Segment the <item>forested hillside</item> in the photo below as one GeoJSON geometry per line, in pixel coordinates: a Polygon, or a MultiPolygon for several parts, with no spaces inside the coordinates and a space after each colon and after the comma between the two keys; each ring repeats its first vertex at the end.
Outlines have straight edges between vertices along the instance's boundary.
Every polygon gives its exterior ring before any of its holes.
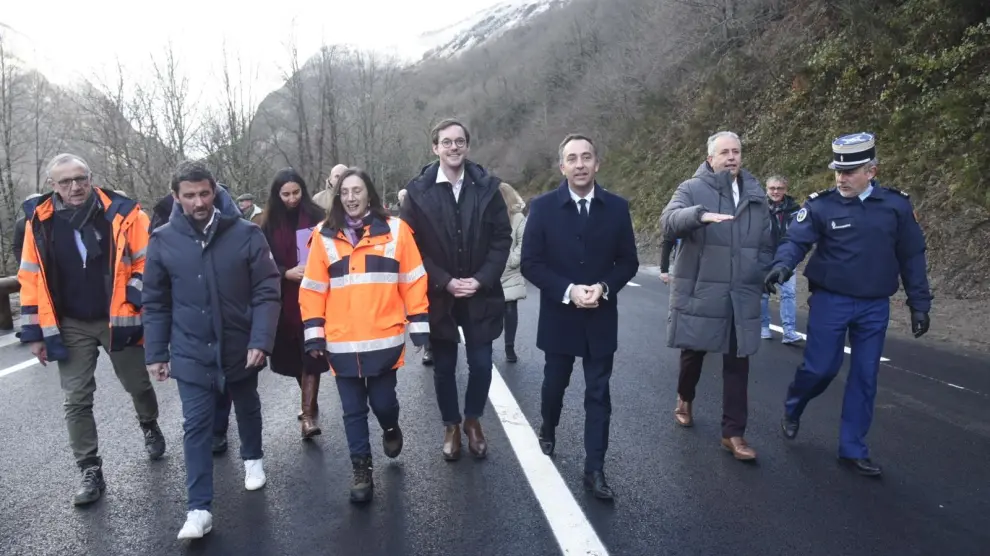
{"type": "Polygon", "coordinates": [[[379,54],[330,44],[306,60],[289,36],[283,64],[286,85],[270,94],[252,89],[248,61],[235,52],[211,53],[221,65],[211,96],[198,99],[170,50],[156,55],[150,83],[125,82],[99,83],[68,93],[49,86],[0,47],[0,190],[3,194],[0,234],[7,237],[21,197],[38,187],[40,163],[62,148],[84,150],[103,184],[124,189],[146,204],[167,192],[167,172],[179,158],[202,155],[235,191],[265,195],[274,170],[292,164],[315,187],[336,162],[366,167],[389,199],[431,159],[428,128],[443,116],[459,116],[472,128],[472,157],[531,196],[557,184],[556,147],[565,132],[582,131],[595,136],[604,156],[600,181],[631,200],[646,263],[658,240],[657,217],[672,191],[704,158],[705,138],[719,129],[731,129],[743,136],[745,166],[760,178],[778,172],[788,176],[798,197],[831,184],[829,143],[838,134],[867,130],[878,134],[882,181],[911,193],[928,238],[933,282],[939,296],[990,297],[990,182],[986,177],[990,167],[990,1],[968,0],[514,0],[474,27],[413,66],[379,54]]]}

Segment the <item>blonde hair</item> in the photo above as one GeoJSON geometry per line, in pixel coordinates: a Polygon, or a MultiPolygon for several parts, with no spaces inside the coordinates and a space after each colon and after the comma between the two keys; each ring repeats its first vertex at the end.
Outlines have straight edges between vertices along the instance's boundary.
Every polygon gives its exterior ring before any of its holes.
{"type": "Polygon", "coordinates": [[[506,205],[507,211],[510,217],[516,211],[521,212],[525,206],[525,202],[519,193],[509,184],[502,182],[499,186],[499,190],[506,205]],[[515,211],[513,207],[519,207],[515,209],[515,211]]]}

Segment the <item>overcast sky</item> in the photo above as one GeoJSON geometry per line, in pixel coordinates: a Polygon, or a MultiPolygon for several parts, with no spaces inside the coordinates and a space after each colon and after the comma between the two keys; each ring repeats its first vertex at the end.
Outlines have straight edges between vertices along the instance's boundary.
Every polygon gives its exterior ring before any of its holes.
{"type": "Polygon", "coordinates": [[[0,0],[0,21],[28,38],[14,37],[14,50],[33,50],[20,55],[32,58],[50,78],[65,85],[81,74],[95,81],[114,77],[115,59],[119,58],[129,76],[146,79],[151,54],[159,55],[171,39],[183,70],[206,90],[220,64],[222,44],[226,41],[228,52],[241,58],[246,70],[253,68],[252,91],[255,103],[281,84],[281,71],[287,64],[286,43],[294,32],[302,61],[317,52],[322,41],[368,47],[387,47],[396,43],[410,44],[419,33],[442,28],[500,1],[496,0],[282,0],[271,1],[201,0],[161,0],[150,2],[115,0],[0,0]]]}

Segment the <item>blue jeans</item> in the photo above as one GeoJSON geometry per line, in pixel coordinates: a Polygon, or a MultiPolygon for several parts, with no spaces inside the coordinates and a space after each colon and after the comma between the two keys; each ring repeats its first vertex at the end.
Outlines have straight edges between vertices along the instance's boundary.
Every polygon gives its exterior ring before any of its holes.
{"type": "MultiPolygon", "coordinates": [[[[780,299],[780,316],[785,339],[796,338],[796,275],[792,275],[790,279],[779,285],[780,299]]],[[[771,319],[769,309],[769,294],[763,293],[761,303],[761,308],[762,330],[768,331],[771,323],[771,319]]]]}
{"type": "MultiPolygon", "coordinates": [[[[177,380],[179,394],[182,406],[184,434],[183,443],[186,469],[187,501],[188,510],[211,510],[213,495],[213,465],[212,442],[218,408],[219,393],[215,383],[207,387],[194,383],[177,380]]],[[[240,381],[225,383],[233,401],[240,439],[240,454],[243,460],[254,460],[263,458],[262,443],[262,419],[260,398],[257,390],[258,374],[254,373],[240,381]]]]}
{"type": "Polygon", "coordinates": [[[396,370],[387,370],[380,375],[363,378],[336,376],[336,383],[340,399],[349,451],[351,456],[371,456],[371,451],[368,419],[369,403],[383,431],[398,425],[399,405],[396,394],[397,374],[396,370]]]}

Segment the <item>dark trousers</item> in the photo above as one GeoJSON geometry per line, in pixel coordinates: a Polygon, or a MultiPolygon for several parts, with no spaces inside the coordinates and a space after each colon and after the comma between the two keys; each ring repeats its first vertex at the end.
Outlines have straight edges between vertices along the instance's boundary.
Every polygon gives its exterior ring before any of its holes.
{"type": "Polygon", "coordinates": [[[215,436],[226,436],[229,426],[229,420],[232,403],[232,397],[229,388],[225,390],[216,392],[216,403],[214,419],[214,429],[213,431],[215,436]]]}
{"type": "Polygon", "coordinates": [[[508,301],[505,303],[504,324],[504,346],[514,346],[514,342],[518,325],[518,312],[517,301],[508,301]]]}
{"type": "MultiPolygon", "coordinates": [[[[613,367],[613,355],[599,358],[582,357],[582,363],[586,386],[584,399],[585,417],[585,433],[584,438],[586,454],[585,465],[585,473],[603,470],[606,450],[607,452],[611,410],[609,382],[613,367]]],[[[544,428],[553,429],[558,426],[565,392],[568,386],[576,357],[572,355],[545,353],[544,378],[541,395],[541,411],[544,428]]]]}
{"type": "MultiPolygon", "coordinates": [[[[749,363],[748,357],[736,357],[737,341],[734,325],[730,334],[729,354],[722,354],[723,366],[723,403],[722,434],[723,438],[744,436],[748,414],[748,385],[749,363]]],[[[680,360],[680,372],[678,384],[678,393],[682,400],[692,402],[695,397],[697,384],[700,380],[705,352],[690,350],[682,350],[680,360]]]]}
{"type": "Polygon", "coordinates": [[[370,456],[371,452],[368,420],[369,404],[383,431],[398,425],[399,405],[396,394],[397,372],[389,369],[381,375],[364,378],[336,377],[336,382],[343,412],[343,418],[350,456],[370,456]]]}
{"type": "MultiPolygon", "coordinates": [[[[179,394],[182,406],[184,435],[183,441],[186,470],[187,507],[190,511],[199,509],[210,511],[213,497],[213,466],[212,439],[215,426],[219,392],[216,383],[208,386],[177,380],[179,394]]],[[[243,460],[254,460],[263,458],[262,441],[262,423],[261,404],[257,389],[258,375],[254,373],[240,381],[226,383],[226,389],[230,393],[236,412],[240,442],[240,455],[243,460]]]]}
{"type": "Polygon", "coordinates": [[[817,289],[809,299],[808,335],[803,359],[788,390],[784,411],[792,418],[800,418],[808,402],[825,391],[842,367],[845,337],[848,332],[851,349],[851,363],[845,390],[841,420],[839,456],[850,458],[869,458],[869,451],[864,441],[872,422],[881,354],[889,321],[889,302],[888,298],[874,299],[862,299],[848,297],[817,289]]]}
{"type": "MultiPolygon", "coordinates": [[[[455,310],[455,318],[464,331],[464,336],[468,341],[465,346],[469,375],[464,405],[464,418],[480,418],[483,414],[492,378],[492,342],[474,343],[470,341],[472,328],[472,323],[466,316],[466,310],[455,310]]],[[[459,408],[456,375],[458,352],[458,343],[439,339],[431,338],[434,361],[434,384],[438,404],[444,424],[451,425],[460,424],[462,420],[459,408]]],[[[459,308],[466,307],[460,304],[459,308]]]]}

